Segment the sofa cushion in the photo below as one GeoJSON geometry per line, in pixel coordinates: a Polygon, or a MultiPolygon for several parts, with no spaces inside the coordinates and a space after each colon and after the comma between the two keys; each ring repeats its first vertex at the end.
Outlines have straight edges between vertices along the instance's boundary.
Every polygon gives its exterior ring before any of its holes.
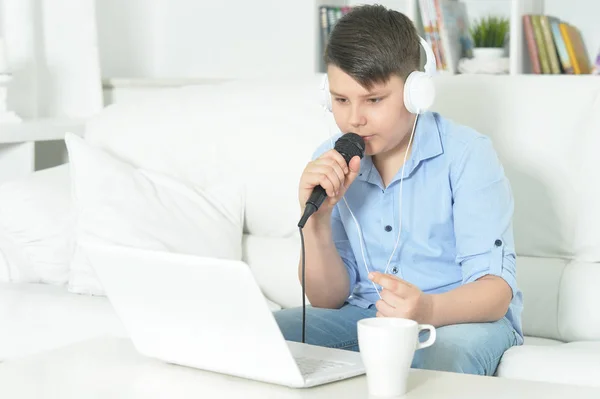
{"type": "Polygon", "coordinates": [[[600,342],[573,342],[557,345],[526,345],[514,347],[505,352],[499,365],[496,374],[500,377],[539,381],[549,381],[561,383],[593,386],[600,387],[600,380],[598,376],[600,372],[600,342]]]}
{"type": "Polygon", "coordinates": [[[600,279],[600,264],[584,262],[572,261],[565,269],[563,273],[558,297],[559,301],[558,313],[559,329],[561,339],[568,342],[593,340],[600,341],[600,300],[600,290],[598,286],[600,279]]]}
{"type": "Polygon", "coordinates": [[[138,102],[112,105],[97,117],[90,119],[86,129],[86,140],[110,151],[135,165],[200,185],[214,178],[228,179],[237,176],[246,183],[246,232],[264,237],[286,237],[295,233],[299,217],[298,182],[301,174],[315,149],[332,134],[338,133],[330,114],[325,113],[319,103],[320,76],[306,78],[262,80],[242,80],[214,85],[204,85],[163,91],[138,102]]]}
{"type": "Polygon", "coordinates": [[[595,310],[600,304],[600,290],[598,290],[598,281],[600,281],[600,266],[596,263],[581,262],[559,259],[518,256],[517,261],[517,278],[519,286],[523,290],[525,304],[522,315],[524,335],[567,342],[585,340],[600,340],[600,313],[595,310]]]}
{"type": "Polygon", "coordinates": [[[526,336],[532,336],[563,341],[559,326],[559,294],[564,271],[567,266],[568,261],[561,259],[530,257],[526,256],[517,256],[517,282],[523,293],[524,306],[522,316],[523,331],[526,336]]]}
{"type": "Polygon", "coordinates": [[[243,192],[240,186],[231,181],[216,184],[205,187],[192,186],[164,175],[137,168],[86,142],[78,136],[70,134],[65,138],[69,152],[74,200],[77,215],[76,228],[76,248],[73,259],[68,289],[72,292],[101,295],[105,293],[92,267],[80,242],[116,244],[147,249],[169,251],[223,259],[241,259],[241,248],[243,217],[243,192]]]}
{"type": "Polygon", "coordinates": [[[55,348],[75,342],[104,335],[128,336],[122,324],[114,312],[108,300],[103,297],[91,297],[71,294],[62,286],[28,283],[0,283],[0,361],[16,358],[55,348]]]}
{"type": "Polygon", "coordinates": [[[573,259],[600,263],[600,206],[600,180],[596,178],[600,166],[600,159],[597,154],[600,143],[600,79],[593,76],[545,76],[519,75],[513,76],[459,75],[455,76],[440,76],[435,80],[437,95],[433,109],[458,122],[468,125],[491,137],[513,188],[515,200],[514,226],[516,249],[519,255],[573,259]]]}
{"type": "Polygon", "coordinates": [[[525,336],[524,339],[524,345],[545,346],[550,346],[559,345],[563,343],[563,342],[557,340],[542,338],[537,337],[525,336]]]}
{"type": "Polygon", "coordinates": [[[73,217],[72,204],[70,196],[69,172],[67,164],[40,171],[23,178],[4,183],[0,187],[0,281],[27,282],[39,282],[55,284],[66,284],[68,277],[70,259],[72,255],[72,239],[73,217]]]}
{"type": "Polygon", "coordinates": [[[243,238],[243,259],[250,267],[256,280],[265,296],[285,308],[290,308],[302,305],[302,293],[297,271],[300,252],[300,241],[299,234],[284,238],[264,237],[246,234],[243,238]]]}

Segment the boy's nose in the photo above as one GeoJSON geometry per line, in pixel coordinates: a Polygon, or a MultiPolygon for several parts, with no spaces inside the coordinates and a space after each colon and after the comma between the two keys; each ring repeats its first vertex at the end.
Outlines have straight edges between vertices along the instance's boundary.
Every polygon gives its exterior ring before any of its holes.
{"type": "Polygon", "coordinates": [[[362,126],[366,124],[366,119],[364,115],[362,113],[359,107],[353,107],[350,114],[349,123],[351,125],[354,127],[358,127],[362,126]]]}

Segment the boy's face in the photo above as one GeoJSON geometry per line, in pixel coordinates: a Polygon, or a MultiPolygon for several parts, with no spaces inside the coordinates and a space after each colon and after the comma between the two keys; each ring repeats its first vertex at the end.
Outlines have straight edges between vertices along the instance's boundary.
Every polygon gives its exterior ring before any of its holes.
{"type": "Polygon", "coordinates": [[[331,94],[333,114],[338,127],[345,133],[352,132],[364,137],[366,145],[366,154],[371,155],[383,154],[395,150],[402,149],[406,144],[414,122],[415,115],[411,114],[406,108],[403,101],[404,83],[398,76],[394,75],[384,84],[376,84],[369,91],[363,87],[349,75],[335,65],[329,65],[328,70],[329,86],[331,94]]]}

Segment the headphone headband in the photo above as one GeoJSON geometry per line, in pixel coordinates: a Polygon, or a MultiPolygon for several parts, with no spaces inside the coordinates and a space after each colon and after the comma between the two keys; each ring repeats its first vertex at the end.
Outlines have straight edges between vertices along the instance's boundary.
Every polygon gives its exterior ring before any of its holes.
{"type": "MultiPolygon", "coordinates": [[[[424,72],[418,71],[414,71],[407,77],[404,87],[404,103],[409,112],[414,113],[420,113],[429,109],[433,102],[435,95],[435,89],[431,77],[437,72],[435,56],[431,47],[423,38],[419,36],[420,44],[425,51],[426,57],[426,62],[424,68],[424,72]]],[[[329,85],[327,73],[326,72],[322,80],[321,95],[321,103],[327,111],[332,112],[332,103],[331,96],[329,92],[329,85]]]]}
{"type": "Polygon", "coordinates": [[[436,61],[435,56],[432,49],[426,41],[421,37],[419,37],[421,45],[425,51],[426,55],[426,63],[424,67],[424,71],[430,76],[433,76],[437,70],[436,65],[436,61]]]}

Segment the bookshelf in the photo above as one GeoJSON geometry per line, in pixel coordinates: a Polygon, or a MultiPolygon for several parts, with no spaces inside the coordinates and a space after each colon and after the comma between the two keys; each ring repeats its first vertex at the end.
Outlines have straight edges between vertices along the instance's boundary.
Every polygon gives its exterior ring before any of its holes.
{"type": "Polygon", "coordinates": [[[528,51],[525,42],[523,26],[523,14],[543,13],[543,4],[542,0],[510,0],[510,28],[509,51],[510,65],[509,70],[511,75],[521,74],[531,70],[528,51]]]}
{"type": "Polygon", "coordinates": [[[325,67],[323,58],[324,50],[323,27],[322,29],[321,18],[322,18],[320,10],[321,6],[331,6],[342,7],[350,5],[348,0],[312,0],[316,2],[316,17],[315,19],[316,23],[313,31],[315,34],[315,40],[312,42],[316,44],[315,60],[316,64],[316,70],[319,72],[325,72],[325,67]]]}
{"type": "Polygon", "coordinates": [[[418,12],[417,0],[337,0],[324,0],[318,1],[317,12],[317,27],[318,31],[317,40],[317,57],[319,61],[317,68],[317,72],[325,72],[325,67],[323,61],[322,62],[324,48],[320,9],[321,6],[343,7],[348,6],[352,7],[354,6],[366,4],[380,4],[384,6],[401,12],[409,17],[412,21],[416,23],[419,29],[420,23],[420,18],[418,12]]]}
{"type": "MultiPolygon", "coordinates": [[[[419,4],[419,0],[298,0],[294,1],[254,0],[209,1],[179,0],[168,2],[161,0],[125,1],[99,1],[98,18],[103,77],[107,78],[158,79],[220,79],[286,77],[312,74],[323,71],[319,7],[323,5],[346,6],[377,2],[401,11],[411,18],[422,32],[419,4]]],[[[526,11],[542,11],[567,21],[580,28],[592,59],[600,48],[600,25],[597,21],[600,14],[600,0],[540,0],[536,3],[529,0],[461,0],[466,6],[471,20],[489,14],[512,16],[521,25],[517,18],[526,11]]],[[[528,71],[528,60],[522,56],[523,43],[514,43],[513,54],[522,54],[513,57],[512,74],[528,71]]],[[[519,29],[512,35],[523,37],[519,29]]]]}
{"type": "MultiPolygon", "coordinates": [[[[471,24],[475,20],[490,14],[508,17],[510,22],[510,32],[507,46],[509,61],[509,73],[513,75],[531,73],[531,65],[523,28],[523,14],[540,14],[544,13],[551,14],[559,18],[564,18],[582,30],[584,40],[592,61],[598,49],[600,38],[600,28],[595,24],[589,23],[583,27],[579,27],[579,21],[589,22],[586,15],[588,7],[593,6],[600,10],[600,1],[596,5],[597,0],[589,0],[591,4],[583,5],[579,9],[562,0],[461,0],[466,6],[471,24]]],[[[423,27],[418,0],[347,0],[345,1],[325,1],[319,2],[319,6],[325,5],[338,6],[354,6],[362,4],[381,4],[387,7],[392,8],[405,14],[414,22],[421,35],[424,35],[423,27]]],[[[317,43],[317,52],[320,59],[323,49],[322,37],[319,33],[317,43]]],[[[318,69],[319,73],[324,71],[324,66],[320,64],[318,69]]]]}

